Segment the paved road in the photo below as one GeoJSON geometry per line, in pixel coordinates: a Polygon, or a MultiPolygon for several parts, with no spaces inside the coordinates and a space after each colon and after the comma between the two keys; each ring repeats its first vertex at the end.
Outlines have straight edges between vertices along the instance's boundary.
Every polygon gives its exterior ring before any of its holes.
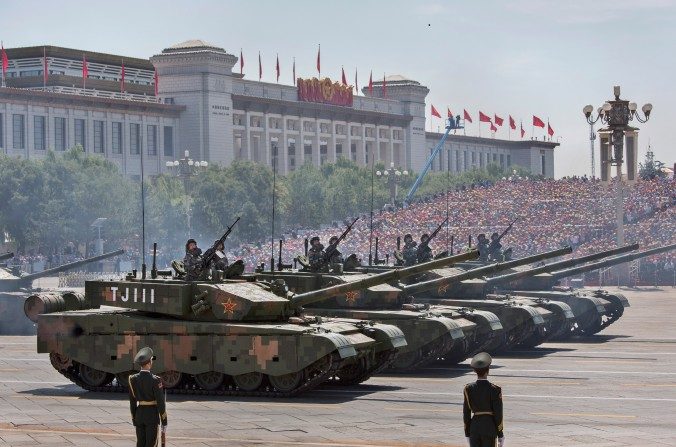
{"type": "MultiPolygon", "coordinates": [[[[676,323],[676,289],[666,288],[662,290],[624,291],[632,305],[621,320],[595,337],[542,346],[533,350],[513,352],[496,360],[491,379],[503,387],[506,413],[505,430],[508,446],[676,446],[676,323]]],[[[471,370],[464,364],[453,368],[434,366],[414,374],[379,376],[360,386],[347,388],[324,388],[298,398],[270,401],[169,396],[169,446],[242,446],[255,445],[278,446],[410,446],[463,445],[461,395],[462,385],[472,379],[471,370]]],[[[34,354],[35,337],[0,337],[0,446],[46,445],[133,446],[133,429],[125,396],[84,392],[68,382],[51,368],[46,355],[34,354]]]]}

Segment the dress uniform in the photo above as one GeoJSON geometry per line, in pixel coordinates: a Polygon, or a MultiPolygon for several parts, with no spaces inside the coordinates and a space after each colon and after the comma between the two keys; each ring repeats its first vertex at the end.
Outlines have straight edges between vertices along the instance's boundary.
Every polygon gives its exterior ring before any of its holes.
{"type": "Polygon", "coordinates": [[[486,378],[492,359],[488,353],[482,352],[473,357],[470,365],[479,376],[476,382],[467,384],[464,389],[463,414],[465,436],[468,440],[470,447],[495,447],[497,438],[499,438],[499,445],[502,447],[504,441],[503,428],[503,405],[501,388],[489,382],[486,378]]]}
{"type": "Polygon", "coordinates": [[[167,416],[164,392],[161,388],[161,379],[151,373],[148,365],[152,365],[153,352],[151,348],[145,346],[137,354],[134,361],[143,367],[140,372],[129,377],[129,391],[130,405],[133,423],[136,428],[137,447],[152,447],[157,445],[158,435],[158,426],[160,421],[164,430],[167,424],[167,416]]]}

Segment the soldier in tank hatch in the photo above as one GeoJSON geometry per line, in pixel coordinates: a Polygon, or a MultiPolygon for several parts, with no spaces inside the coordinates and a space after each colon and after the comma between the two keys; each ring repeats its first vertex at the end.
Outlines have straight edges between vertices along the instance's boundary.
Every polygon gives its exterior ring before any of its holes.
{"type": "Polygon", "coordinates": [[[308,251],[308,259],[311,271],[319,271],[324,267],[323,263],[324,253],[325,255],[323,243],[322,245],[318,236],[313,236],[310,241],[311,247],[308,251]]]}
{"type": "Polygon", "coordinates": [[[130,405],[133,425],[136,427],[137,447],[152,447],[157,445],[158,427],[161,422],[163,434],[167,425],[167,418],[165,398],[160,377],[153,375],[151,371],[153,360],[153,352],[151,348],[143,347],[137,354],[134,360],[141,368],[140,372],[130,376],[128,381],[130,405]]]}
{"type": "Polygon", "coordinates": [[[463,415],[465,436],[470,447],[495,447],[496,437],[500,447],[504,446],[503,419],[503,409],[502,392],[500,387],[489,382],[487,378],[492,359],[488,353],[482,352],[472,358],[470,365],[477,375],[476,382],[468,384],[464,387],[463,415]]]}
{"type": "Polygon", "coordinates": [[[404,266],[411,266],[417,264],[417,249],[416,251],[417,243],[413,239],[412,234],[406,234],[404,237],[404,245],[402,253],[404,260],[404,266]]]}
{"type": "Polygon", "coordinates": [[[193,239],[189,239],[186,243],[185,249],[186,251],[183,261],[186,274],[186,279],[192,281],[198,280],[202,274],[203,268],[203,263],[202,250],[197,245],[196,241],[193,239]]]}
{"type": "Polygon", "coordinates": [[[417,249],[417,262],[422,263],[427,262],[433,259],[433,255],[432,250],[429,246],[428,243],[430,236],[426,233],[421,236],[420,243],[417,249]]]}

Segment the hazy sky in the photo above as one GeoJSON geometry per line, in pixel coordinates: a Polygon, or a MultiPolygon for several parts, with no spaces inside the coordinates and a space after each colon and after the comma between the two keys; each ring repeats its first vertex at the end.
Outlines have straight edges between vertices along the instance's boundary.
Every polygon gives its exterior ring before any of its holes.
{"type": "MultiPolygon", "coordinates": [[[[641,105],[649,101],[655,106],[650,122],[640,125],[639,147],[641,160],[650,142],[656,157],[671,166],[676,160],[674,138],[668,136],[670,126],[676,127],[676,0],[581,0],[349,1],[336,2],[308,1],[113,1],[103,2],[3,0],[0,17],[0,36],[6,48],[47,44],[146,58],[175,43],[199,37],[237,55],[242,47],[248,78],[257,78],[257,57],[260,50],[263,60],[263,80],[273,82],[275,54],[279,53],[283,83],[292,83],[291,64],[295,56],[298,76],[316,76],[315,61],[318,43],[322,45],[322,74],[338,80],[343,65],[351,82],[358,67],[360,87],[366,83],[371,69],[375,79],[382,79],[383,74],[402,74],[429,87],[428,114],[430,102],[444,114],[448,105],[455,114],[466,108],[476,119],[468,128],[469,135],[477,135],[478,110],[505,118],[505,124],[496,136],[507,138],[507,114],[521,120],[530,137],[532,114],[549,120],[561,142],[556,155],[555,176],[590,173],[589,128],[580,110],[589,102],[596,107],[612,97],[612,85],[622,86],[622,96],[641,105]]],[[[481,135],[488,136],[488,127],[483,127],[481,135]]],[[[435,118],[434,129],[442,124],[435,118]]]]}

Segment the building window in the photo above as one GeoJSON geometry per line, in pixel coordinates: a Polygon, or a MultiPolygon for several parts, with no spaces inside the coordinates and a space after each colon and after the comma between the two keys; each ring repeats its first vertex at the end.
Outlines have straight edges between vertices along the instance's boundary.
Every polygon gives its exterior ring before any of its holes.
{"type": "Polygon", "coordinates": [[[25,139],[25,119],[24,115],[20,114],[13,114],[13,149],[24,149],[25,139]]]}
{"type": "Polygon", "coordinates": [[[81,145],[82,149],[86,151],[86,147],[85,143],[86,139],[85,119],[75,119],[74,123],[75,127],[75,145],[81,145]]]}
{"type": "Polygon", "coordinates": [[[354,162],[358,161],[357,160],[357,147],[356,143],[351,143],[350,152],[350,160],[354,162]]]}
{"type": "Polygon", "coordinates": [[[130,154],[136,155],[140,154],[141,148],[140,124],[136,123],[130,123],[130,154]]]}
{"type": "Polygon", "coordinates": [[[46,127],[45,123],[46,119],[44,116],[34,115],[34,150],[46,150],[46,127]]]}
{"type": "Polygon", "coordinates": [[[312,164],[313,162],[312,157],[313,153],[313,149],[312,144],[305,143],[304,146],[304,163],[308,163],[312,164]]]}
{"type": "Polygon", "coordinates": [[[147,145],[148,155],[154,156],[157,155],[157,125],[147,125],[147,145]]]}
{"type": "Polygon", "coordinates": [[[296,152],[295,141],[290,141],[288,144],[288,153],[287,151],[288,159],[288,167],[289,171],[293,171],[295,168],[295,154],[296,152]]]}
{"type": "Polygon", "coordinates": [[[341,157],[342,155],[342,143],[338,143],[335,145],[336,159],[337,159],[341,157]]]}
{"type": "Polygon", "coordinates": [[[511,166],[511,155],[508,154],[507,157],[507,166],[511,166]]]}
{"type": "Polygon", "coordinates": [[[93,122],[94,126],[94,153],[105,153],[105,122],[96,120],[93,122]]]}
{"type": "Polygon", "coordinates": [[[4,148],[4,115],[0,113],[0,148],[4,148]]]}
{"type": "Polygon", "coordinates": [[[112,152],[115,154],[122,154],[123,150],[122,144],[123,140],[122,129],[122,122],[112,122],[112,152]]]}
{"type": "Polygon", "coordinates": [[[468,169],[468,151],[464,150],[466,151],[463,151],[463,157],[464,171],[467,171],[468,169]]]}
{"type": "Polygon", "coordinates": [[[327,144],[320,144],[320,164],[322,164],[322,165],[326,163],[328,158],[328,148],[327,144]]]}
{"type": "Polygon", "coordinates": [[[455,170],[456,172],[460,172],[461,171],[460,160],[460,152],[461,151],[457,150],[455,152],[455,170]]]}
{"type": "Polygon", "coordinates": [[[500,164],[501,168],[504,168],[505,167],[504,162],[504,154],[500,154],[500,164]]]}
{"type": "Polygon", "coordinates": [[[546,159],[545,155],[541,150],[541,172],[542,176],[546,176],[546,159]]]}
{"type": "Polygon", "coordinates": [[[66,118],[60,117],[54,117],[54,149],[58,151],[65,151],[66,147],[66,118]]]}
{"type": "Polygon", "coordinates": [[[164,126],[164,155],[167,157],[173,157],[174,155],[173,131],[173,126],[164,126]]]}

